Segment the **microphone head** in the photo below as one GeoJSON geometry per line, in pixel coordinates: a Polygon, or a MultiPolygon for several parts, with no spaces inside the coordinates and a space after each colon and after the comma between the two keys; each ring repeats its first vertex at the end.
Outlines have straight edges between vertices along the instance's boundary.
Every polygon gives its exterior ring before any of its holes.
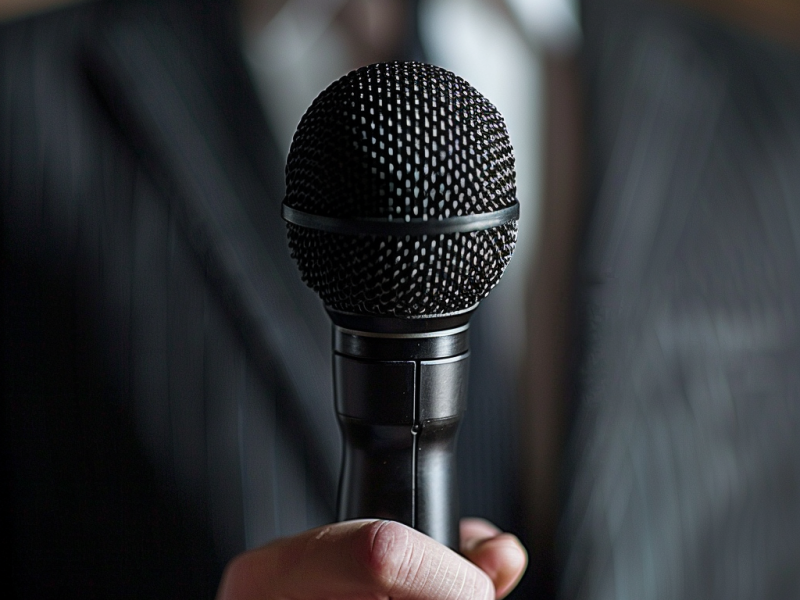
{"type": "Polygon", "coordinates": [[[516,243],[518,208],[512,150],[505,124],[497,109],[463,79],[444,69],[427,64],[398,62],[377,64],[357,69],[332,84],[317,97],[300,121],[291,146],[286,167],[286,195],[283,212],[288,228],[289,245],[305,282],[318,293],[329,309],[351,314],[409,318],[449,316],[471,310],[497,284],[508,263],[516,243]]]}

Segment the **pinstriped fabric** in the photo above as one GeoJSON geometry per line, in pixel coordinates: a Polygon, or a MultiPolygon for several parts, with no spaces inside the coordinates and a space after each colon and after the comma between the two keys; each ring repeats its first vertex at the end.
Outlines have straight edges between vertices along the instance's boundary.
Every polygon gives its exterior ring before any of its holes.
{"type": "Polygon", "coordinates": [[[282,173],[235,51],[226,48],[189,7],[130,3],[90,4],[6,26],[0,32],[0,167],[3,207],[4,422],[13,500],[15,577],[10,584],[21,597],[60,597],[76,592],[117,596],[121,589],[138,598],[212,597],[223,562],[237,551],[330,519],[338,446],[330,394],[327,320],[312,293],[303,287],[288,256],[278,211],[282,173]]]}
{"type": "Polygon", "coordinates": [[[563,595],[572,598],[787,598],[800,596],[800,537],[800,370],[800,255],[797,251],[800,198],[800,59],[792,53],[680,13],[641,2],[586,5],[587,54],[590,62],[595,201],[584,256],[583,289],[590,325],[582,368],[582,401],[573,433],[573,473],[563,535],[567,553],[563,595]]]}
{"type": "MultiPolygon", "coordinates": [[[[255,320],[259,334],[267,338],[272,347],[289,349],[273,359],[287,363],[282,365],[302,401],[314,403],[304,408],[315,438],[319,438],[326,452],[337,446],[314,399],[322,395],[329,386],[326,373],[309,379],[308,369],[295,364],[294,357],[312,355],[317,363],[327,358],[329,342],[318,340],[320,327],[313,332],[305,322],[309,317],[297,309],[298,302],[318,309],[305,311],[320,320],[321,311],[313,295],[295,285],[297,276],[289,263],[283,223],[275,217],[274,203],[281,186],[270,181],[272,189],[265,188],[264,175],[249,169],[247,154],[237,161],[237,144],[223,122],[203,120],[204,116],[219,110],[204,89],[215,82],[193,77],[191,70],[176,69],[173,64],[189,64],[190,58],[169,38],[169,31],[134,23],[110,32],[100,44],[106,47],[95,55],[109,61],[108,70],[101,65],[106,90],[120,89],[120,96],[110,101],[144,134],[141,148],[169,167],[177,198],[188,197],[176,206],[195,247],[207,254],[210,261],[219,262],[221,283],[240,306],[244,318],[255,320]],[[275,314],[292,321],[292,327],[279,326],[275,314]]],[[[273,177],[280,177],[281,161],[274,153],[260,167],[273,177]]],[[[263,125],[259,113],[245,110],[245,100],[254,101],[243,92],[239,101],[243,116],[263,125]]],[[[327,464],[324,478],[331,480],[335,469],[327,464]]]]}
{"type": "MultiPolygon", "coordinates": [[[[240,154],[229,129],[203,118],[217,109],[205,87],[213,84],[171,64],[189,64],[191,60],[158,25],[143,27],[138,19],[112,30],[99,40],[95,57],[103,60],[90,63],[91,73],[99,78],[100,87],[131,137],[141,136],[139,148],[152,160],[168,167],[166,182],[175,186],[171,204],[197,253],[205,258],[207,269],[244,336],[254,360],[279,370],[283,379],[292,387],[297,423],[306,429],[305,443],[311,447],[317,463],[312,468],[315,480],[327,498],[331,498],[335,479],[338,437],[331,414],[329,370],[328,323],[315,297],[302,287],[288,256],[283,227],[274,210],[277,189],[265,190],[263,176],[248,169],[248,154],[240,154]]],[[[279,177],[279,159],[274,155],[260,167],[279,177]]],[[[247,116],[260,124],[261,115],[251,111],[247,116]]]]}

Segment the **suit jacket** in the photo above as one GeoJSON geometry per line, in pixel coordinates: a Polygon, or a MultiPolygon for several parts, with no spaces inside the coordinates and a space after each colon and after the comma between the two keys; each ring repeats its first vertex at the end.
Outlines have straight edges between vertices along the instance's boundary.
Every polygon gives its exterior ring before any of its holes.
{"type": "Polygon", "coordinates": [[[289,255],[280,214],[283,158],[275,149],[238,54],[232,12],[209,2],[100,2],[6,24],[0,31],[3,220],[4,436],[10,486],[14,586],[19,597],[61,597],[72,592],[101,597],[211,597],[224,563],[237,551],[332,519],[339,446],[331,396],[328,320],[316,296],[302,284],[289,255]]]}
{"type": "Polygon", "coordinates": [[[579,285],[584,304],[584,354],[580,365],[581,401],[573,434],[573,466],[564,530],[567,554],[564,592],[570,598],[686,599],[797,598],[800,592],[800,391],[800,93],[800,57],[793,52],[678,8],[647,2],[612,0],[585,3],[592,202],[579,285]]]}
{"type": "MultiPolygon", "coordinates": [[[[289,253],[279,207],[283,194],[283,157],[276,149],[240,57],[235,16],[226,3],[201,0],[129,1],[87,3],[0,27],[0,114],[2,149],[0,175],[3,202],[4,442],[12,510],[7,514],[14,565],[11,582],[19,597],[211,597],[225,562],[237,552],[333,519],[340,441],[333,409],[330,363],[330,324],[317,297],[303,285],[289,253]]],[[[461,435],[462,507],[507,527],[513,523],[514,477],[510,366],[480,340],[490,334],[479,315],[473,318],[471,404],[461,435]]]]}

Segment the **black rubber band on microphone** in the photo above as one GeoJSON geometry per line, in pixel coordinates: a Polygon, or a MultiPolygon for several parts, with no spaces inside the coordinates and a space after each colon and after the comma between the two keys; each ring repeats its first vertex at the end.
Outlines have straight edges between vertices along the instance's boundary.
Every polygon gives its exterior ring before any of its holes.
{"type": "Polygon", "coordinates": [[[431,218],[389,219],[385,217],[377,218],[339,218],[311,214],[292,208],[283,203],[281,213],[284,220],[298,226],[332,233],[349,235],[406,236],[435,235],[460,232],[461,233],[490,229],[519,219],[519,201],[515,200],[511,206],[492,212],[442,218],[431,218]]]}

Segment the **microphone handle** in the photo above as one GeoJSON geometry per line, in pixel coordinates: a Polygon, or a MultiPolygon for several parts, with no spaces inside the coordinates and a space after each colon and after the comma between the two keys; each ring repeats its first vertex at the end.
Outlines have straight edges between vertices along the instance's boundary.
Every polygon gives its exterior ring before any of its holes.
{"type": "Polygon", "coordinates": [[[456,437],[466,404],[469,355],[467,327],[441,332],[384,337],[376,334],[347,330],[334,326],[334,382],[337,412],[344,443],[337,516],[341,520],[360,518],[381,518],[399,521],[416,529],[457,551],[459,547],[457,480],[456,473],[456,437]]]}

